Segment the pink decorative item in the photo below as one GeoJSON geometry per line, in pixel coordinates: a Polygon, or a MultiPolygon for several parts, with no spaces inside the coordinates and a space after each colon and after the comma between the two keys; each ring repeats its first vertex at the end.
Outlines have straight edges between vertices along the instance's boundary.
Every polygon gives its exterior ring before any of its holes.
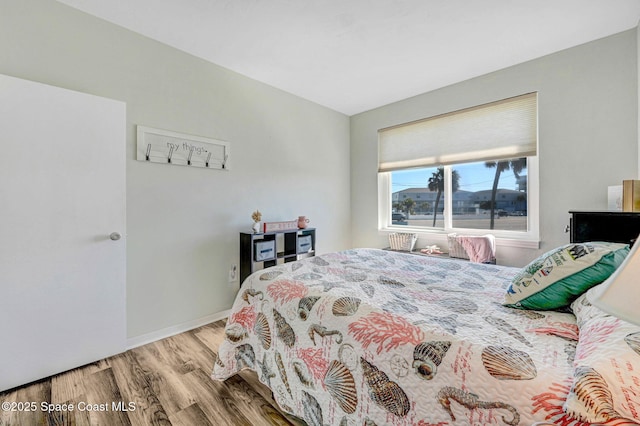
{"type": "Polygon", "coordinates": [[[309,219],[305,219],[307,218],[304,216],[299,216],[298,219],[298,228],[300,229],[304,229],[306,228],[308,223],[309,223],[309,219]]]}

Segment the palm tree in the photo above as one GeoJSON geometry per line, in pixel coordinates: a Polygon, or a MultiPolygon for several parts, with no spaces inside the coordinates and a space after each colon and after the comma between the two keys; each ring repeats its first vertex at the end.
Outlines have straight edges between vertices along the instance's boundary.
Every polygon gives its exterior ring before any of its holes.
{"type": "MultiPolygon", "coordinates": [[[[444,167],[439,167],[432,175],[428,180],[428,189],[431,191],[437,191],[436,199],[434,209],[433,227],[435,227],[438,208],[442,192],[444,192],[444,167]]],[[[459,187],[459,176],[458,171],[452,170],[452,193],[457,191],[459,187]]]]}
{"type": "Polygon", "coordinates": [[[499,161],[493,161],[485,162],[485,166],[489,168],[496,168],[492,190],[490,214],[490,229],[494,229],[494,225],[495,211],[497,192],[500,176],[503,172],[511,169],[517,179],[522,170],[526,168],[526,158],[521,158],[499,161]]]}
{"type": "Polygon", "coordinates": [[[416,205],[416,203],[413,199],[409,198],[406,198],[401,204],[401,205],[406,212],[407,214],[407,218],[409,218],[410,214],[412,214],[416,205]]]}

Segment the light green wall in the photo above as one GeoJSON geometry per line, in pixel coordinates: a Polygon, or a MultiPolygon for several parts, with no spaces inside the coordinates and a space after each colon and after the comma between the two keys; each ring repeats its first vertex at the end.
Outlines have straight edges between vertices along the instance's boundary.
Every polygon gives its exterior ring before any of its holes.
{"type": "Polygon", "coordinates": [[[127,293],[128,337],[132,338],[192,321],[229,309],[236,292],[228,283],[228,271],[232,263],[238,263],[239,231],[250,231],[252,211],[260,208],[266,221],[291,220],[305,214],[318,229],[317,248],[321,253],[350,247],[349,118],[344,115],[273,88],[50,0],[1,0],[0,5],[0,73],[124,101],[127,105],[127,293]],[[226,140],[231,143],[231,171],[225,172],[139,162],[135,160],[135,128],[137,124],[226,140]]]}
{"type": "Polygon", "coordinates": [[[352,237],[354,246],[385,246],[387,236],[377,232],[377,129],[533,91],[539,91],[540,235],[540,250],[498,247],[498,262],[518,266],[527,263],[541,253],[568,242],[569,236],[563,230],[569,223],[568,211],[572,209],[607,209],[607,187],[638,175],[638,104],[637,35],[634,29],[408,99],[351,117],[351,143],[352,237]]]}

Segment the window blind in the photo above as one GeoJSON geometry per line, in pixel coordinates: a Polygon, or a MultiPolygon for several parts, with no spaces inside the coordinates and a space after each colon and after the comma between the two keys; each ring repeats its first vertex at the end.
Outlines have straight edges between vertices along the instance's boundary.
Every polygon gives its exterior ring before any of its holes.
{"type": "Polygon", "coordinates": [[[523,95],[448,113],[383,129],[378,131],[379,149],[379,173],[402,169],[421,167],[429,167],[468,162],[482,161],[531,156],[536,155],[537,149],[537,92],[523,95]]]}

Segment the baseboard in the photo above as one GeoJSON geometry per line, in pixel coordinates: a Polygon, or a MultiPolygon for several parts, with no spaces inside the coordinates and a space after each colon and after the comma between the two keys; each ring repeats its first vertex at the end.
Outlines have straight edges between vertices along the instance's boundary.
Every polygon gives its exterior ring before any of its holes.
{"type": "Polygon", "coordinates": [[[127,339],[127,350],[131,349],[188,331],[228,317],[231,312],[230,310],[226,310],[211,315],[187,322],[142,335],[127,339]]]}

